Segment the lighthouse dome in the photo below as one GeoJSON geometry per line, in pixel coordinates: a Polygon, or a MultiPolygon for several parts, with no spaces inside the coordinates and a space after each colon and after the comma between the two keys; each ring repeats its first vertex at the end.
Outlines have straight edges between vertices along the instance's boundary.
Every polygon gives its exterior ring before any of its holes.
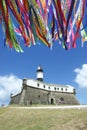
{"type": "Polygon", "coordinates": [[[39,71],[43,72],[43,70],[41,66],[38,66],[37,71],[38,73],[39,71]]]}

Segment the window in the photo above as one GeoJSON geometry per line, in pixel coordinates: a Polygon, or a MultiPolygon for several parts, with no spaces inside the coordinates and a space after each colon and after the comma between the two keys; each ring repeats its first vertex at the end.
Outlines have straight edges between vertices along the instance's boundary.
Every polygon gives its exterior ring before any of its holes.
{"type": "Polygon", "coordinates": [[[56,90],[56,87],[54,87],[54,90],[56,90]]]}
{"type": "Polygon", "coordinates": [[[73,93],[76,94],[76,90],[74,89],[73,88],[73,93]]]}
{"type": "Polygon", "coordinates": [[[64,90],[67,91],[67,88],[64,90]]]}
{"type": "Polygon", "coordinates": [[[37,83],[38,88],[39,87],[39,83],[37,83]]]}
{"type": "Polygon", "coordinates": [[[59,88],[56,89],[59,90],[59,88]]]}
{"type": "Polygon", "coordinates": [[[49,88],[50,90],[50,85],[49,88]]]}
{"type": "Polygon", "coordinates": [[[43,87],[45,88],[45,84],[43,87]]]}

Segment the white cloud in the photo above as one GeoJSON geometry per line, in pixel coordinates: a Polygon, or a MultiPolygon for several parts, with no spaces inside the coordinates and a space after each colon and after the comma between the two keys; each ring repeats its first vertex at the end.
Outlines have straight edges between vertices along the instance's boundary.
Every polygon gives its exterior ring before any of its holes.
{"type": "Polygon", "coordinates": [[[14,95],[20,92],[21,90],[22,84],[22,80],[16,76],[12,74],[10,75],[0,76],[0,103],[2,104],[9,101],[10,97],[10,94],[13,93],[14,95]]]}
{"type": "Polygon", "coordinates": [[[77,68],[73,71],[77,73],[75,80],[75,81],[79,86],[81,88],[87,88],[87,64],[83,64],[81,69],[79,68],[77,68]]]}

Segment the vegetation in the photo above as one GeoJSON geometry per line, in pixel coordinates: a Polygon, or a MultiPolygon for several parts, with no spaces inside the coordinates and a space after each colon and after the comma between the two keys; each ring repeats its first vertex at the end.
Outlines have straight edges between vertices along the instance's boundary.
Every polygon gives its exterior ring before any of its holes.
{"type": "Polygon", "coordinates": [[[54,110],[55,109],[43,110],[37,110],[17,108],[8,108],[10,107],[2,108],[4,107],[0,108],[0,130],[87,130],[87,110],[85,109],[72,109],[62,110],[58,109],[54,110]]]}

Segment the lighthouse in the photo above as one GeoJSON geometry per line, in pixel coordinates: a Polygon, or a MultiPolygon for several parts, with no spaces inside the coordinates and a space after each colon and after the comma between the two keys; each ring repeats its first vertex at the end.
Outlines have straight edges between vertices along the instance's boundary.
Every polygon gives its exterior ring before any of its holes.
{"type": "Polygon", "coordinates": [[[38,66],[36,70],[36,79],[26,78],[23,79],[23,82],[21,92],[20,92],[16,95],[11,95],[11,99],[10,104],[28,105],[29,103],[29,106],[31,102],[34,104],[47,104],[52,105],[50,104],[58,105],[60,104],[64,105],[62,104],[71,105],[79,105],[79,103],[75,96],[75,88],[73,86],[67,85],[57,84],[51,83],[51,84],[44,82],[43,83],[44,76],[43,78],[44,74],[43,70],[41,66],[38,66]]]}
{"type": "Polygon", "coordinates": [[[43,81],[43,70],[41,66],[38,66],[37,71],[37,80],[44,82],[43,81]]]}

